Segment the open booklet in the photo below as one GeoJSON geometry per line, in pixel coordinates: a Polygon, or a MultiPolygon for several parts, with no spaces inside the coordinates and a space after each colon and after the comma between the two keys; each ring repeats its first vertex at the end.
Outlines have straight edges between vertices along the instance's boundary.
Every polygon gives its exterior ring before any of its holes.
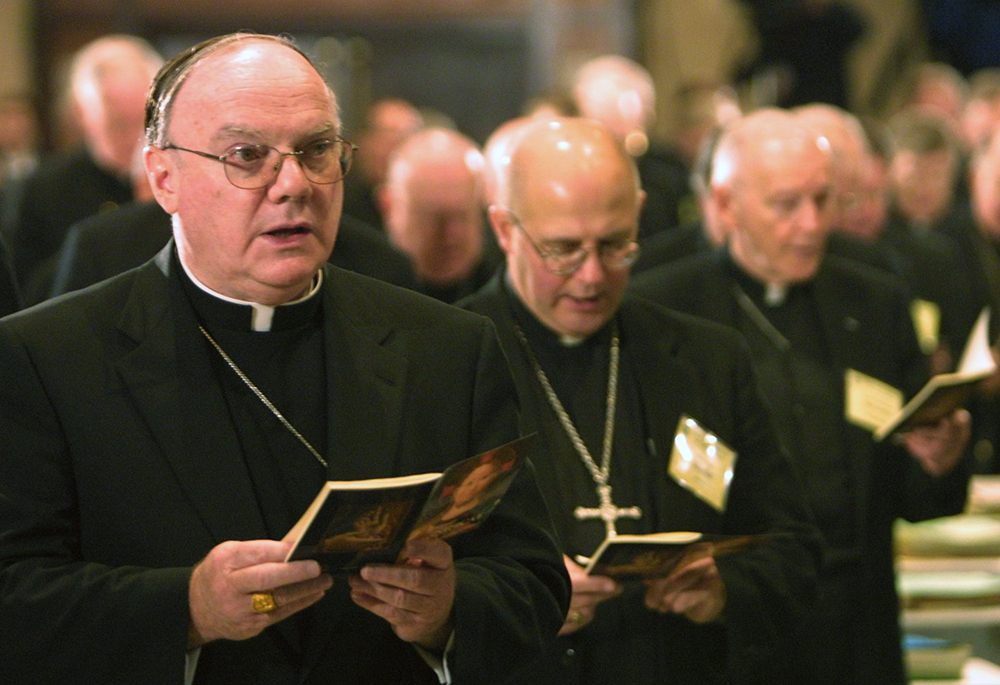
{"type": "Polygon", "coordinates": [[[906,403],[896,415],[875,430],[873,434],[876,441],[880,441],[892,434],[905,432],[917,426],[933,424],[952,413],[956,409],[962,406],[977,383],[989,376],[997,369],[989,344],[988,322],[989,308],[984,308],[973,326],[958,366],[955,372],[939,374],[932,377],[917,394],[906,403]]]}
{"type": "Polygon", "coordinates": [[[738,552],[769,537],[765,535],[730,535],[683,531],[675,531],[641,535],[617,535],[606,538],[590,558],[577,557],[577,561],[585,565],[585,572],[589,575],[599,575],[611,577],[621,581],[644,580],[666,577],[681,566],[709,556],[716,558],[738,552]]]}
{"type": "Polygon", "coordinates": [[[419,537],[446,539],[478,527],[499,503],[522,466],[529,447],[534,438],[533,434],[453,464],[443,472],[364,480],[326,482],[312,503],[283,540],[295,543],[285,560],[316,559],[328,573],[347,573],[356,571],[366,564],[378,562],[395,563],[406,540],[419,537]]]}

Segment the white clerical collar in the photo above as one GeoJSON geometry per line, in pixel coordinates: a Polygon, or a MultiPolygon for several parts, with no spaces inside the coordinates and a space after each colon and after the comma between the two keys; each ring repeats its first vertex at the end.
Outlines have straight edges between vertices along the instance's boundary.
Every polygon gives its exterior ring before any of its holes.
{"type": "MultiPolygon", "coordinates": [[[[179,260],[189,279],[201,290],[214,297],[230,303],[251,307],[251,330],[258,332],[269,332],[271,328],[276,307],[253,302],[245,301],[233,298],[217,292],[205,285],[194,275],[185,262],[182,254],[178,251],[179,260]]],[[[313,279],[313,283],[309,291],[301,297],[278,306],[298,304],[313,297],[319,290],[323,279],[323,272],[319,269],[313,279]]]]}
{"type": "Polygon", "coordinates": [[[765,304],[772,307],[776,307],[782,305],[786,300],[788,292],[788,287],[786,284],[772,283],[766,283],[763,300],[765,304]]]}
{"type": "Polygon", "coordinates": [[[583,343],[586,339],[585,337],[581,337],[568,335],[559,335],[559,342],[562,346],[567,347],[574,347],[578,346],[583,343]]]}

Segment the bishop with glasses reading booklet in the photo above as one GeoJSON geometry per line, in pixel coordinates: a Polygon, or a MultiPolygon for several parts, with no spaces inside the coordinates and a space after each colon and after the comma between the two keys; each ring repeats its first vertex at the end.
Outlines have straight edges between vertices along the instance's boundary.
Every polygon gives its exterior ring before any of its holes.
{"type": "Polygon", "coordinates": [[[468,471],[429,524],[402,545],[406,558],[366,564],[346,577],[325,573],[314,559],[286,561],[293,543],[282,540],[328,481],[355,481],[446,471],[452,464],[511,442],[519,436],[516,391],[490,321],[327,263],[338,233],[351,145],[343,140],[335,96],[307,56],[285,37],[234,33],[206,41],[173,57],[156,77],[147,101],[145,171],[158,204],[172,217],[173,238],[154,259],[121,275],[0,320],[0,606],[0,650],[4,683],[191,685],[239,684],[295,685],[394,683],[491,685],[550,645],[568,609],[569,581],[530,462],[507,468],[501,450],[468,471]],[[489,517],[485,482],[515,473],[489,517]]]}
{"type": "Polygon", "coordinates": [[[520,393],[522,433],[539,432],[532,458],[555,525],[573,587],[572,601],[557,643],[537,659],[497,683],[556,683],[653,685],[665,682],[780,682],[775,646],[782,631],[794,629],[814,594],[820,544],[799,485],[777,441],[755,387],[748,354],[734,332],[624,296],[629,267],[637,255],[638,216],[643,200],[634,163],[603,125],[582,119],[525,122],[509,153],[495,159],[496,190],[488,217],[505,255],[505,267],[482,290],[459,305],[493,319],[520,393]],[[605,538],[691,530],[707,535],[767,535],[738,554],[700,557],[665,577],[624,585],[609,577],[589,574],[573,557],[593,555],[605,538]],[[678,435],[688,442],[684,450],[673,450],[678,435]]]}

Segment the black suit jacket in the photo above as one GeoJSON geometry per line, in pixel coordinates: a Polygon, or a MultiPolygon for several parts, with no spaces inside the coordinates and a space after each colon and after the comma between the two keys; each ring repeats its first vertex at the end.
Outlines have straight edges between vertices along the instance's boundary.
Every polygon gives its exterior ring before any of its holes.
{"type": "Polygon", "coordinates": [[[38,266],[58,251],[69,228],[84,218],[131,201],[133,196],[130,183],[98,167],[86,149],[81,147],[71,154],[45,161],[29,176],[24,179],[20,191],[12,201],[13,205],[8,213],[15,270],[21,283],[27,284],[38,266]]]}
{"type": "Polygon", "coordinates": [[[22,304],[18,284],[15,277],[8,249],[2,235],[0,235],[0,318],[21,309],[22,304]]]}
{"type": "MultiPolygon", "coordinates": [[[[950,475],[941,479],[930,478],[904,450],[886,442],[875,444],[870,432],[844,421],[846,459],[859,509],[844,514],[856,518],[863,545],[863,571],[851,581],[864,599],[868,624],[857,628],[867,636],[868,653],[854,655],[875,684],[903,681],[898,624],[898,607],[893,572],[892,525],[895,517],[917,520],[959,513],[963,509],[969,473],[968,464],[962,464],[950,475]]],[[[862,265],[828,254],[812,283],[826,341],[838,370],[855,369],[900,389],[909,397],[918,389],[926,376],[908,310],[908,297],[895,280],[862,265]]],[[[746,335],[759,373],[774,373],[774,367],[765,365],[767,343],[738,302],[738,291],[727,252],[702,255],[646,272],[634,279],[633,292],[662,304],[733,327],[746,335]]],[[[790,436],[794,400],[779,375],[764,378],[761,386],[772,390],[765,393],[782,436],[790,436]]],[[[843,403],[843,385],[829,388],[843,403]]],[[[798,458],[795,444],[787,445],[793,461],[798,458]]],[[[829,572],[821,574],[821,585],[832,580],[829,572]]]]}
{"type": "MultiPolygon", "coordinates": [[[[722,623],[699,626],[682,617],[651,612],[642,605],[642,586],[629,588],[622,597],[602,603],[594,623],[559,641],[553,650],[510,680],[517,683],[709,683],[731,678],[741,681],[782,682],[775,670],[774,647],[783,631],[792,630],[813,599],[820,552],[818,536],[794,470],[778,445],[771,423],[757,392],[747,351],[737,335],[716,325],[658,307],[638,299],[626,298],[618,314],[623,360],[639,373],[621,379],[638,378],[645,436],[656,475],[654,509],[643,516],[655,530],[684,530],[730,533],[776,533],[772,544],[762,544],[748,553],[718,560],[728,595],[722,623]],[[739,453],[726,510],[721,514],[674,481],[667,473],[675,433],[682,413],[691,416],[739,453]]],[[[578,524],[571,513],[576,503],[558,499],[550,461],[578,459],[544,394],[514,330],[515,320],[503,293],[502,273],[461,305],[494,320],[522,401],[522,431],[539,431],[539,481],[560,532],[578,524]]],[[[594,550],[567,550],[588,555],[594,550]]]]}
{"type": "MultiPolygon", "coordinates": [[[[218,542],[266,537],[266,530],[210,355],[182,289],[169,275],[171,244],[152,262],[83,292],[59,298],[0,322],[0,425],[4,457],[0,461],[0,646],[7,682],[56,683],[181,683],[189,621],[187,588],[192,567],[218,542]]],[[[328,266],[322,291],[327,374],[329,479],[356,479],[441,470],[451,462],[509,440],[517,434],[513,387],[489,322],[382,283],[328,266]]],[[[483,527],[453,541],[458,582],[454,607],[455,645],[450,662],[456,683],[487,683],[545,647],[560,626],[568,605],[568,581],[530,468],[483,527]]],[[[243,642],[218,641],[203,647],[196,682],[255,683],[400,683],[434,681],[431,670],[377,617],[351,603],[346,580],[341,577],[320,603],[306,611],[312,630],[296,634],[287,621],[243,642]]]]}
{"type": "MultiPolygon", "coordinates": [[[[129,203],[114,211],[91,216],[76,224],[69,230],[56,262],[50,297],[86,287],[140,265],[155,256],[169,240],[172,232],[170,217],[156,202],[129,203]]],[[[376,230],[344,213],[341,217],[336,243],[329,261],[334,265],[406,288],[416,289],[415,275],[409,258],[392,248],[385,237],[376,230]]]]}

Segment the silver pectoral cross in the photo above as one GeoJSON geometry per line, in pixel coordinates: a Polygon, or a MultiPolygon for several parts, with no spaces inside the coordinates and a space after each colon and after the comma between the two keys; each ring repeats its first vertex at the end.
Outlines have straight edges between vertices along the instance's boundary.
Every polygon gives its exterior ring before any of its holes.
{"type": "Polygon", "coordinates": [[[574,511],[575,518],[580,521],[599,518],[604,520],[608,536],[616,535],[615,522],[620,518],[640,519],[642,515],[642,508],[635,506],[624,508],[615,506],[611,498],[611,486],[604,484],[596,486],[601,504],[597,508],[578,506],[574,511]]]}

